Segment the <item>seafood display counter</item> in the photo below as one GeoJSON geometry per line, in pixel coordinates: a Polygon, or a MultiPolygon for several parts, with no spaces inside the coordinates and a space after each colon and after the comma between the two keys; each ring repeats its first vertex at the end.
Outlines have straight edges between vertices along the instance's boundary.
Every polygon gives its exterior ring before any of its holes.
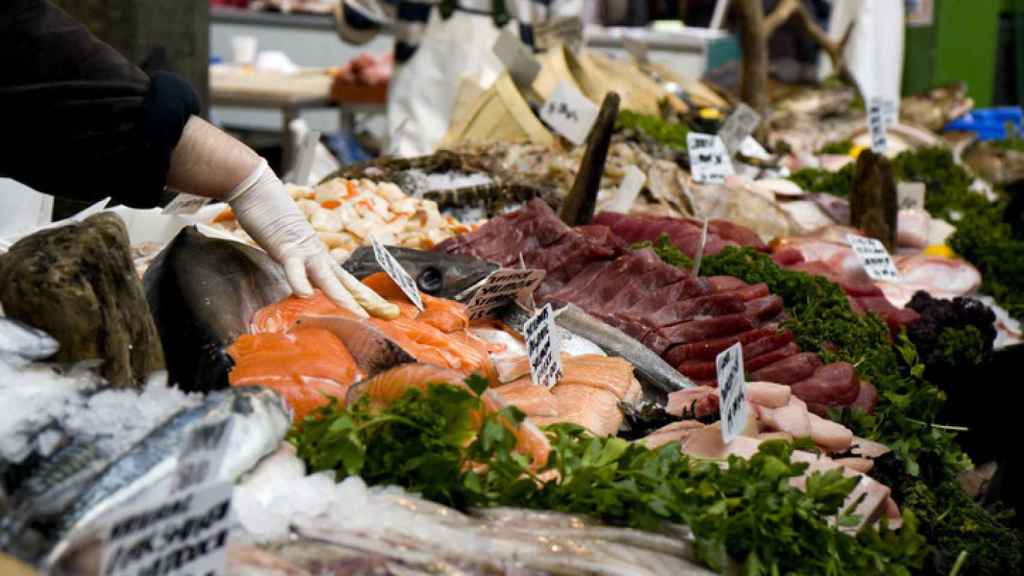
{"type": "MultiPolygon", "coordinates": [[[[771,101],[772,116],[734,132],[728,119],[749,114],[700,81],[688,80],[684,99],[655,79],[649,66],[582,52],[555,53],[531,91],[499,79],[435,154],[418,158],[381,158],[343,168],[312,186],[286,186],[291,199],[325,245],[358,304],[293,295],[284,271],[249,235],[228,206],[215,204],[187,216],[104,208],[9,241],[0,267],[0,570],[62,574],[224,574],[247,575],[380,574],[1014,574],[1022,572],[1020,523],[999,511],[1018,505],[1019,457],[1005,435],[1014,402],[997,398],[1021,362],[1024,242],[1017,189],[981,179],[944,144],[940,128],[971,105],[954,89],[906,98],[875,151],[857,144],[865,118],[852,88],[832,85],[781,91],[771,101]],[[536,102],[554,78],[601,106],[583,144],[574,145],[536,102]],[[643,79],[627,88],[600,81],[610,76],[643,79]]],[[[962,155],[1009,154],[1019,143],[1010,141],[962,155]]]]}

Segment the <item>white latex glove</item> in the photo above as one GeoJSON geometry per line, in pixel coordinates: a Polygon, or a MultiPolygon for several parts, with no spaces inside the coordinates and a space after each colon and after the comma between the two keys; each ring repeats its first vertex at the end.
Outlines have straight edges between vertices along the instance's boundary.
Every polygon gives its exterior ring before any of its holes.
{"type": "Polygon", "coordinates": [[[399,313],[398,306],[386,301],[338,265],[328,253],[323,243],[286,191],[283,184],[262,160],[260,165],[227,196],[226,200],[242,228],[277,261],[283,265],[287,279],[296,296],[307,298],[314,294],[313,286],[320,288],[332,301],[361,317],[372,315],[384,318],[396,318],[399,313]]]}

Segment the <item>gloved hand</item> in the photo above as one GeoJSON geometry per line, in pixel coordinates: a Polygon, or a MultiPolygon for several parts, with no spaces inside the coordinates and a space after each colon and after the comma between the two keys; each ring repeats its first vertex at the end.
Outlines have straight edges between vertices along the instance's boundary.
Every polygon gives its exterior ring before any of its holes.
{"type": "Polygon", "coordinates": [[[224,199],[231,207],[238,222],[247,233],[277,261],[283,265],[287,279],[296,295],[307,298],[313,295],[313,285],[319,288],[334,302],[361,317],[371,315],[388,319],[398,317],[398,307],[382,298],[338,265],[328,253],[322,242],[286,191],[282,183],[263,160],[258,167],[224,199]]]}

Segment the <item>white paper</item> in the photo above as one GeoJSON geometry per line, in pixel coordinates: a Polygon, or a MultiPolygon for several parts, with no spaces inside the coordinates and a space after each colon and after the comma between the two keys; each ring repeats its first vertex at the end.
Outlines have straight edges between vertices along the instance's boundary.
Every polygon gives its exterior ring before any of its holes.
{"type": "Polygon", "coordinates": [[[232,421],[229,417],[212,422],[202,422],[192,427],[187,434],[179,456],[172,493],[179,493],[208,484],[216,479],[225,458],[231,433],[232,421]]]}
{"type": "Polygon", "coordinates": [[[921,182],[898,182],[897,187],[898,209],[924,209],[926,196],[926,185],[921,182]]]}
{"type": "Polygon", "coordinates": [[[886,132],[888,127],[895,119],[895,104],[890,100],[884,97],[873,97],[868,99],[868,125],[871,142],[871,151],[878,153],[884,153],[887,148],[887,136],[886,132]]]}
{"type": "Polygon", "coordinates": [[[211,202],[211,198],[184,193],[178,193],[166,206],[161,213],[168,215],[181,215],[194,214],[211,202]]]}
{"type": "Polygon", "coordinates": [[[689,132],[687,136],[687,144],[691,167],[691,175],[696,182],[703,183],[715,183],[720,184],[724,183],[727,176],[733,175],[734,171],[729,154],[723,142],[719,136],[694,132],[689,132]]]}
{"type": "Polygon", "coordinates": [[[540,113],[541,118],[560,134],[576,145],[583,145],[599,113],[599,108],[570,83],[564,80],[560,81],[551,97],[543,106],[540,113]]]}
{"type": "Polygon", "coordinates": [[[421,297],[416,282],[404,269],[401,265],[379,241],[375,237],[371,237],[371,241],[376,261],[383,271],[388,274],[409,300],[413,304],[421,311],[424,309],[421,297]]]}
{"type": "Polygon", "coordinates": [[[746,426],[749,409],[745,392],[745,381],[742,350],[742,345],[738,342],[716,356],[716,373],[720,400],[721,430],[723,441],[727,444],[740,434],[746,426]]]}
{"type": "Polygon", "coordinates": [[[520,87],[530,86],[541,70],[541,65],[534,56],[532,50],[520,41],[516,35],[508,30],[503,30],[493,48],[493,52],[505,66],[513,80],[520,87]]]}
{"type": "Polygon", "coordinates": [[[218,482],[143,506],[132,507],[119,512],[106,531],[100,574],[107,576],[138,576],[152,574],[167,576],[214,576],[225,574],[227,543],[232,524],[231,505],[233,486],[232,482],[218,482]]]}
{"type": "Polygon", "coordinates": [[[470,320],[476,320],[492,316],[495,312],[514,301],[525,292],[532,293],[543,279],[545,275],[544,270],[528,269],[507,269],[503,268],[496,271],[487,277],[471,298],[467,304],[467,312],[470,320]]]}
{"type": "Polygon", "coordinates": [[[760,123],[760,115],[746,104],[740,103],[729,116],[719,131],[718,135],[731,155],[735,155],[740,150],[744,140],[751,135],[760,123]]]}
{"type": "Polygon", "coordinates": [[[881,281],[898,281],[900,277],[891,257],[884,245],[877,239],[864,237],[852,234],[847,234],[847,241],[854,251],[866,273],[871,279],[881,281]]]}
{"type": "Polygon", "coordinates": [[[525,323],[523,333],[527,345],[531,376],[535,384],[543,385],[549,388],[553,387],[562,375],[561,354],[561,343],[555,326],[553,308],[547,304],[525,323]]]}
{"type": "Polygon", "coordinates": [[[628,214],[632,206],[646,182],[646,175],[636,166],[631,164],[627,168],[623,178],[614,196],[605,208],[608,211],[628,214]]]}

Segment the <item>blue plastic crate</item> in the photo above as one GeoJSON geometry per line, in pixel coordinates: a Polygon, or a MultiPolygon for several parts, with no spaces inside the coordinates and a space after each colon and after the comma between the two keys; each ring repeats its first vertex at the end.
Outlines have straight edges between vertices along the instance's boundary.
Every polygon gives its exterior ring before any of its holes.
{"type": "Polygon", "coordinates": [[[1019,133],[1022,128],[1022,120],[1024,113],[1020,107],[998,107],[996,108],[976,109],[950,122],[944,127],[944,131],[968,131],[977,133],[979,140],[985,141],[992,140],[1003,140],[1008,138],[1006,123],[1012,124],[1019,133]]]}

